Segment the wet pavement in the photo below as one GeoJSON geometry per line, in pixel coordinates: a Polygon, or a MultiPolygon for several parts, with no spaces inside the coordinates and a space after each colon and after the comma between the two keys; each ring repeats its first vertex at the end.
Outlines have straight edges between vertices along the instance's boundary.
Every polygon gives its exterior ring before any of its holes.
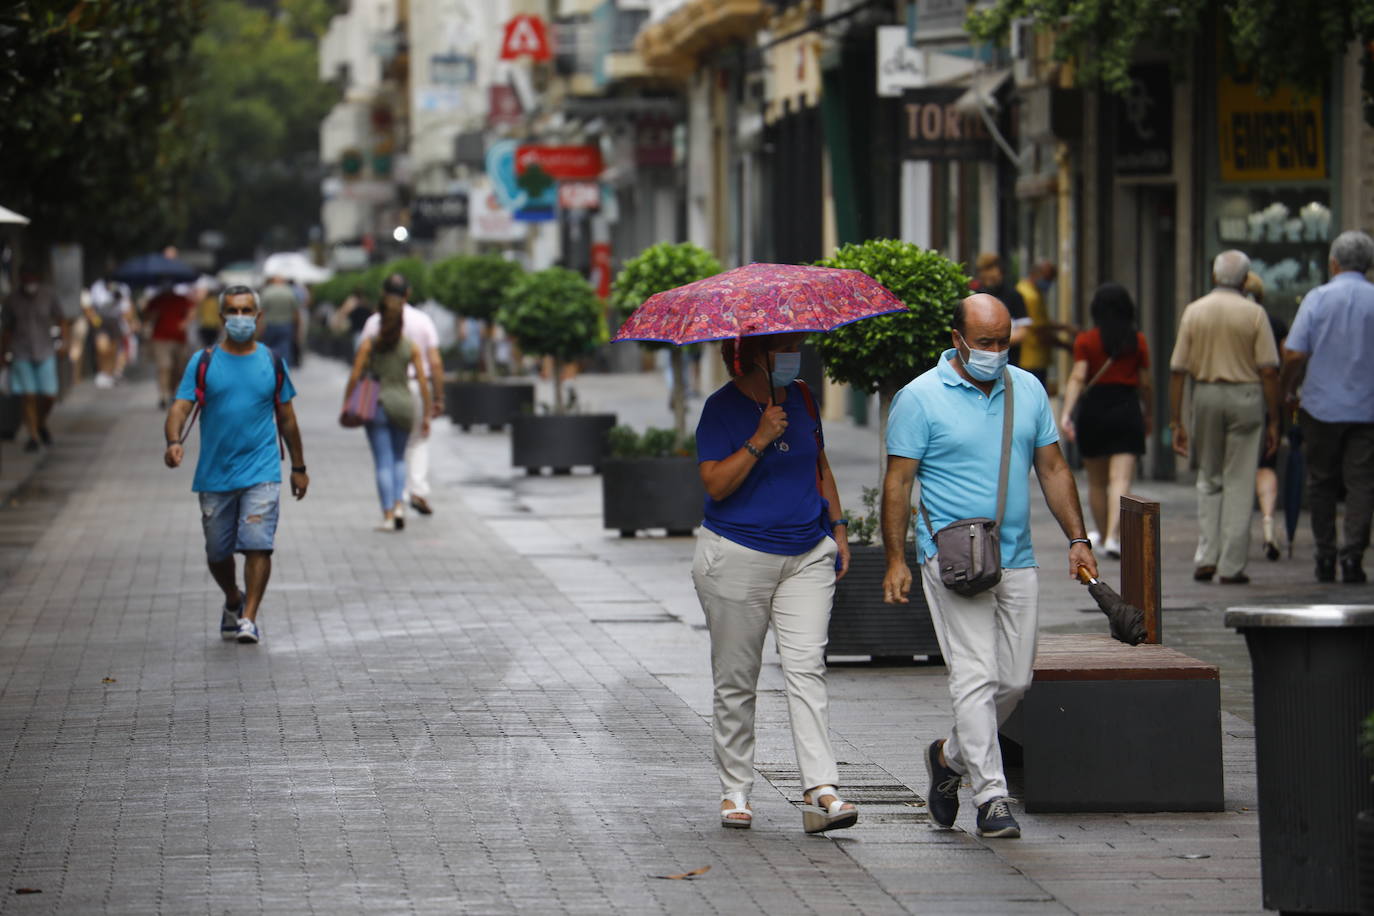
{"type": "MultiPolygon", "coordinates": [[[[305,502],[285,505],[259,647],[220,642],[217,592],[208,579],[189,471],[161,468],[161,417],[146,383],[111,391],[77,388],[52,424],[59,443],[6,498],[0,529],[0,913],[99,912],[619,912],[628,913],[1259,912],[1260,904],[1253,752],[1244,643],[1219,622],[1225,605],[1371,599],[1367,589],[1312,584],[1306,562],[1252,563],[1253,584],[1233,593],[1191,583],[1191,487],[1143,483],[1138,491],[1164,503],[1166,642],[1222,666],[1227,810],[1218,814],[1022,815],[1024,840],[986,841],[973,836],[967,796],[957,831],[932,829],[922,803],[925,776],[918,749],[949,724],[943,667],[852,665],[831,668],[832,722],[844,786],[864,812],[859,826],[827,838],[804,836],[779,668],[770,650],[761,683],[755,829],[720,830],[710,755],[707,638],[688,574],[692,540],[645,536],[626,540],[600,527],[600,481],[589,474],[529,478],[510,468],[507,434],[457,431],[439,421],[433,435],[436,515],[411,518],[404,534],[378,534],[371,465],[362,435],[335,425],[344,368],[316,358],[297,377],[312,489],[305,502]],[[710,866],[696,878],[664,879],[710,866]]],[[[1104,630],[1084,591],[1052,567],[1057,535],[1041,506],[1036,515],[1046,631],[1104,630]]],[[[647,376],[584,377],[576,383],[583,409],[610,409],[637,426],[666,424],[661,379],[647,376]]],[[[877,436],[842,421],[828,426],[828,447],[848,502],[876,478],[877,436]]]]}

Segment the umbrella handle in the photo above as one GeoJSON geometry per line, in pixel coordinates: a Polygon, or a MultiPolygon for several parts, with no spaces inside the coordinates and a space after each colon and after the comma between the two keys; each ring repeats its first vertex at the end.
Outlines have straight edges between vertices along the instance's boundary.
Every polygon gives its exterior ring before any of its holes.
{"type": "Polygon", "coordinates": [[[1077,577],[1084,585],[1091,584],[1095,581],[1089,572],[1086,566],[1080,565],[1076,571],[1077,577]]]}

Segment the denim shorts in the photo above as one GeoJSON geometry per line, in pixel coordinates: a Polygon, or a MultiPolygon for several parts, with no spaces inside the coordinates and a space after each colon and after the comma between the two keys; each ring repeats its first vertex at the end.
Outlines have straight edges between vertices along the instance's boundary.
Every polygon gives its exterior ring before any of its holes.
{"type": "Polygon", "coordinates": [[[56,359],[53,355],[41,360],[15,359],[12,364],[11,373],[11,392],[16,395],[36,395],[54,397],[58,395],[59,389],[56,359]]]}
{"type": "Polygon", "coordinates": [[[199,495],[208,562],[221,562],[236,552],[257,551],[272,552],[279,513],[280,484],[276,482],[264,482],[237,490],[222,492],[201,492],[199,495]]]}

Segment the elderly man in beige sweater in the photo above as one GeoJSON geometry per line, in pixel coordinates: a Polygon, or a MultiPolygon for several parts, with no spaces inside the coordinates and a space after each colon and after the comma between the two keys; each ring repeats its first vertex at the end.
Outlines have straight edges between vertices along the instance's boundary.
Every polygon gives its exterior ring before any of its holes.
{"type": "Polygon", "coordinates": [[[1251,261],[1242,251],[1228,250],[1215,257],[1212,270],[1214,290],[1185,307],[1171,360],[1170,423],[1174,451],[1186,457],[1190,448],[1196,449],[1199,532],[1194,579],[1209,582],[1217,573],[1222,584],[1248,584],[1247,564],[1255,474],[1262,448],[1270,454],[1278,445],[1278,352],[1264,308],[1244,296],[1242,289],[1251,261]],[[1180,420],[1185,377],[1193,379],[1193,425],[1190,436],[1180,420]]]}

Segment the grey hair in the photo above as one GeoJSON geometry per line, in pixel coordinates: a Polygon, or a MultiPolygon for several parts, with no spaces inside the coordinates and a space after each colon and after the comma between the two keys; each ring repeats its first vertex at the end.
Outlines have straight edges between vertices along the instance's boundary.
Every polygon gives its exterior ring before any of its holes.
{"type": "Polygon", "coordinates": [[[227,298],[235,296],[249,295],[252,297],[255,311],[260,311],[260,300],[257,292],[250,287],[245,285],[231,285],[223,289],[220,293],[218,298],[220,311],[222,311],[227,298]]]}
{"type": "Polygon", "coordinates": [[[1330,257],[1343,270],[1351,270],[1367,273],[1374,264],[1374,239],[1361,230],[1348,230],[1338,235],[1330,247],[1330,257]]]}
{"type": "Polygon", "coordinates": [[[1243,252],[1232,248],[1217,255],[1213,262],[1212,268],[1213,280],[1216,285],[1236,289],[1242,289],[1250,269],[1250,258],[1243,252]]]}

